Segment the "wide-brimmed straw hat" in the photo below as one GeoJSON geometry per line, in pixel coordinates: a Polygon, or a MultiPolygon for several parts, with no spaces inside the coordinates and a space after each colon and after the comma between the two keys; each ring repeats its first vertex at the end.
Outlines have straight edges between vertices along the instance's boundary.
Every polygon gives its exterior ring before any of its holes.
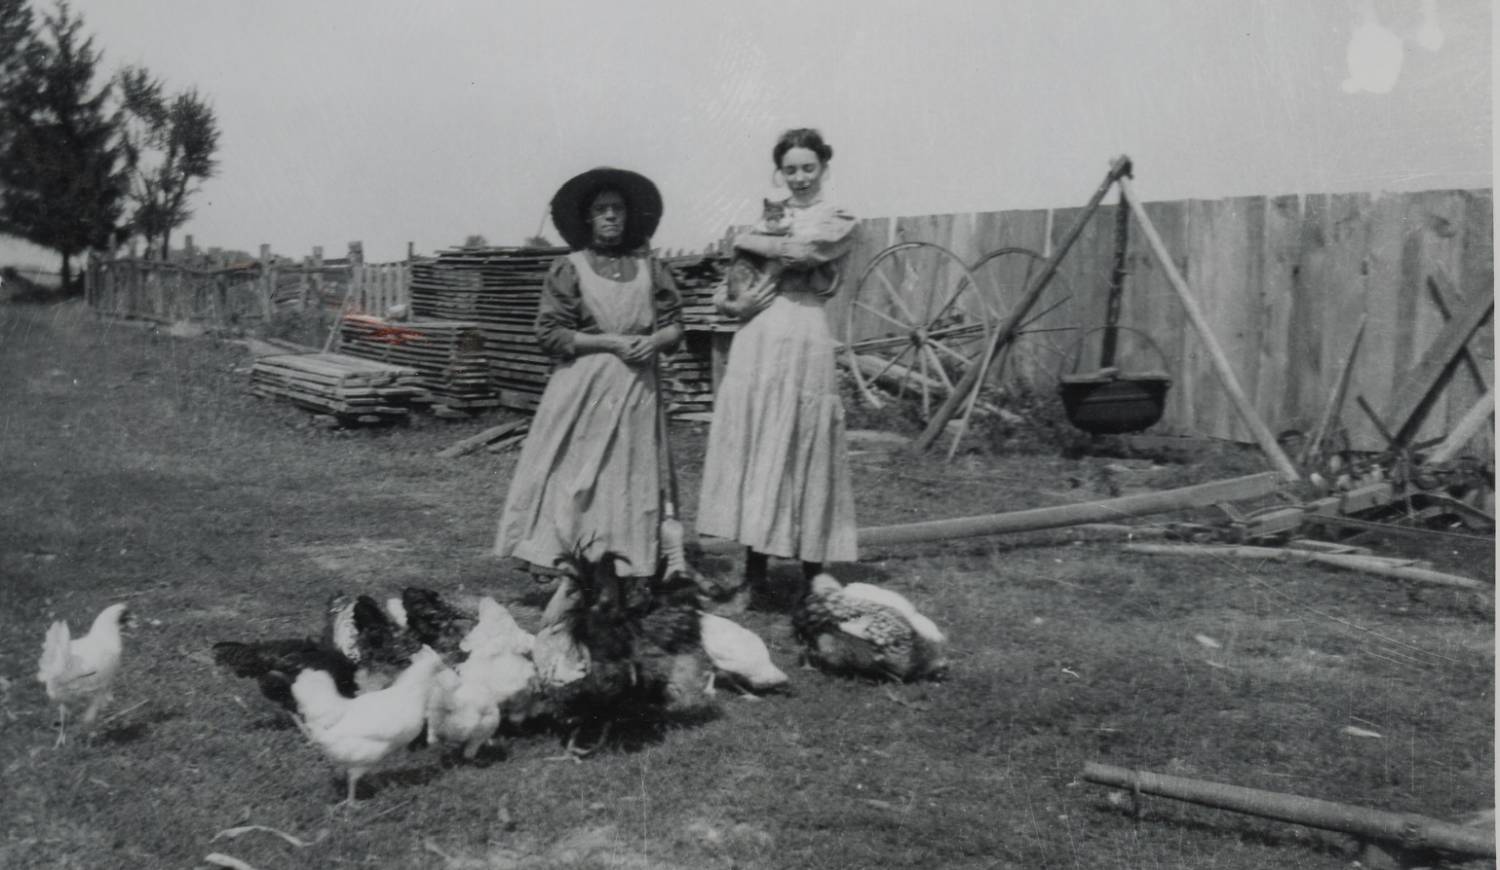
{"type": "Polygon", "coordinates": [[[655,184],[643,175],[629,170],[609,167],[599,167],[577,175],[563,184],[551,200],[551,214],[554,225],[567,244],[574,249],[586,248],[593,239],[587,213],[588,207],[599,192],[610,189],[619,191],[626,201],[627,217],[621,246],[628,250],[639,247],[651,238],[659,224],[663,208],[662,198],[655,184]]]}

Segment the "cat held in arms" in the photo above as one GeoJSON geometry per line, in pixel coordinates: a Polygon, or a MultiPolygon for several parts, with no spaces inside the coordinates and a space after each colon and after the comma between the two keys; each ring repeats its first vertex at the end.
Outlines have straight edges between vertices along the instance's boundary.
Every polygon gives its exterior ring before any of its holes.
{"type": "MultiPolygon", "coordinates": [[[[732,303],[765,283],[775,281],[781,272],[781,264],[773,259],[736,249],[726,274],[727,298],[732,303]]],[[[788,208],[785,202],[763,198],[763,211],[761,224],[754,232],[766,235],[787,235],[790,231],[788,208]]]]}

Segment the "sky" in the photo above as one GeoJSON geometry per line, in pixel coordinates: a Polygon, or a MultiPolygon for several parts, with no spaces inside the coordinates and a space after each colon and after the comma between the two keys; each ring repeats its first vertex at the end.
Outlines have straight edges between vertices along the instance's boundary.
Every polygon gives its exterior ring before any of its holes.
{"type": "Polygon", "coordinates": [[[301,256],[318,244],[332,257],[360,239],[371,262],[442,250],[478,233],[494,244],[518,244],[539,230],[558,239],[545,214],[549,197],[567,177],[600,164],[645,172],[661,187],[667,208],[655,242],[667,248],[700,248],[759,215],[761,197],[773,193],[771,145],[788,126],[817,126],[835,149],[827,195],[859,216],[889,216],[1073,206],[1085,203],[1118,153],[1132,156],[1138,193],[1147,200],[1303,193],[1492,187],[1493,148],[1492,3],[1481,0],[842,0],[564,2],[327,0],[71,0],[112,72],[127,63],[145,65],[173,91],[196,87],[213,105],[222,131],[219,174],[204,184],[187,227],[197,244],[301,256]]]}

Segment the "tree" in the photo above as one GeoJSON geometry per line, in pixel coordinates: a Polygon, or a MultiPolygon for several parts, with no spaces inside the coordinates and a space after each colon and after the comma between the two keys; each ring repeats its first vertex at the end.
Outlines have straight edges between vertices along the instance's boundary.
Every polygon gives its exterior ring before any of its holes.
{"type": "Polygon", "coordinates": [[[144,237],[149,252],[160,238],[161,259],[169,258],[171,232],[192,216],[187,199],[199,190],[198,183],[213,176],[217,168],[216,153],[219,134],[214,111],[194,89],[167,98],[162,83],[143,68],[126,66],[117,77],[124,117],[122,136],[130,182],[129,196],[135,206],[128,228],[144,237]]]}
{"type": "Polygon", "coordinates": [[[544,236],[539,234],[538,235],[530,236],[525,239],[524,246],[530,248],[545,248],[554,247],[553,243],[544,236]]]}
{"type": "Polygon", "coordinates": [[[108,84],[91,94],[94,72],[100,58],[91,38],[80,38],[82,21],[74,16],[65,2],[59,2],[55,13],[44,16],[42,36],[29,40],[20,61],[18,74],[0,97],[0,126],[8,130],[0,160],[0,230],[60,253],[64,286],[71,285],[71,258],[87,249],[107,246],[123,212],[127,178],[120,166],[123,151],[118,137],[119,117],[106,111],[112,92],[108,84]]]}
{"type": "MultiPolygon", "coordinates": [[[[6,118],[3,108],[21,97],[21,88],[29,82],[25,74],[28,56],[36,50],[33,13],[25,0],[0,0],[0,119],[6,118]]],[[[5,154],[13,137],[13,124],[0,123],[0,154],[5,154]]]]}
{"type": "Polygon", "coordinates": [[[488,247],[488,243],[485,237],[479,234],[472,234],[467,236],[462,246],[464,249],[475,248],[481,248],[488,247]]]}

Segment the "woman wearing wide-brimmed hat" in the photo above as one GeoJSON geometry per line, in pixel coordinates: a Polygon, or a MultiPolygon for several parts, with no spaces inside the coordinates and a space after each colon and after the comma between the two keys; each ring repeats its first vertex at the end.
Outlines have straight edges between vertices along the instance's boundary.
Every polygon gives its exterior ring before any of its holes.
{"type": "Polygon", "coordinates": [[[655,355],[675,346],[681,339],[680,299],[670,274],[646,248],[663,212],[658,188],[643,175],[623,169],[599,168],[582,173],[563,184],[551,201],[552,220],[572,251],[553,262],[544,283],[536,326],[537,341],[556,362],[524,443],[502,513],[494,547],[496,556],[519,558],[537,573],[550,574],[558,557],[585,543],[595,555],[606,549],[622,554],[630,564],[618,566],[624,576],[649,576],[657,569],[660,520],[655,355]]]}

